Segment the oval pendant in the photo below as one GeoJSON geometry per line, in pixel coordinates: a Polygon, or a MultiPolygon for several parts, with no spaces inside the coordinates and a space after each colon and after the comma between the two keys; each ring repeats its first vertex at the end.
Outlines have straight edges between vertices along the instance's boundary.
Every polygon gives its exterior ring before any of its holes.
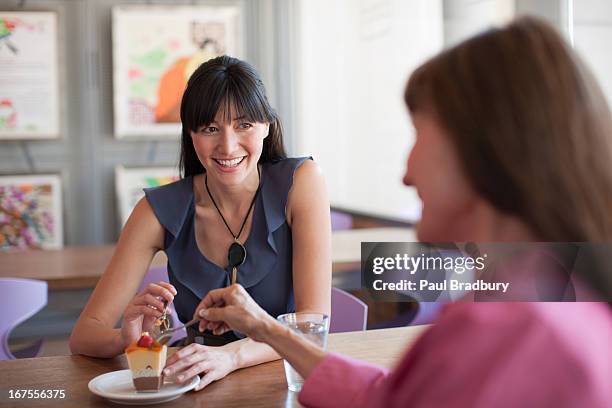
{"type": "Polygon", "coordinates": [[[240,243],[236,241],[231,244],[228,251],[228,263],[229,267],[237,267],[243,264],[246,258],[246,250],[244,246],[240,243]]]}

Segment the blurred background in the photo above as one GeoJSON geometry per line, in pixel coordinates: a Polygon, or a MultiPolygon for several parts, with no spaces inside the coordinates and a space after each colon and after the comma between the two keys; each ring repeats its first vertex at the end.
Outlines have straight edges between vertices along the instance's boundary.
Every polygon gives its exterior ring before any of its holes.
{"type": "MultiPolygon", "coordinates": [[[[176,180],[180,133],[176,112],[185,81],[198,64],[223,52],[249,61],[261,72],[270,100],[283,120],[289,156],[312,155],[325,172],[333,210],[364,226],[411,226],[420,216],[420,204],[414,192],[400,184],[407,154],[413,142],[413,131],[402,100],[403,87],[411,71],[428,57],[476,33],[524,14],[538,15],[554,24],[587,62],[612,102],[612,2],[603,0],[224,0],[208,1],[0,0],[0,264],[4,261],[1,252],[34,249],[57,249],[81,245],[114,244],[134,203],[141,197],[141,188],[163,184],[176,180]]],[[[43,332],[64,342],[47,353],[66,352],[65,340],[91,289],[78,291],[55,291],[37,324],[17,330],[16,339],[43,332]]]]}
{"type": "MultiPolygon", "coordinates": [[[[420,205],[414,193],[404,188],[400,182],[406,155],[412,143],[412,129],[401,99],[402,89],[411,70],[428,56],[490,26],[501,24],[520,14],[536,14],[554,23],[593,69],[608,97],[612,99],[612,53],[608,52],[612,36],[612,3],[604,0],[308,0],[182,1],[38,0],[16,1],[0,0],[0,11],[52,11],[56,21],[56,38],[47,37],[57,48],[43,69],[50,71],[55,57],[57,88],[53,97],[34,102],[35,109],[54,110],[54,133],[46,136],[0,130],[0,175],[54,174],[59,176],[61,205],[57,222],[62,231],[59,243],[66,245],[114,243],[139,187],[117,186],[131,176],[129,169],[147,168],[152,184],[171,180],[178,158],[179,124],[153,129],[122,124],[130,108],[125,105],[130,87],[146,86],[152,91],[163,70],[169,70],[172,62],[195,53],[187,48],[186,54],[154,60],[153,49],[131,43],[140,40],[129,27],[159,39],[158,48],[171,45],[160,40],[172,38],[172,29],[181,34],[180,22],[198,21],[199,16],[182,8],[203,6],[201,17],[205,28],[208,16],[226,26],[225,37],[234,41],[211,48],[200,60],[223,51],[240,56],[256,66],[264,79],[270,98],[284,122],[289,155],[312,155],[325,171],[333,207],[405,222],[417,220],[420,205]],[[125,84],[134,48],[160,68],[146,84],[125,84]],[[170,18],[174,8],[178,22],[164,26],[163,18],[170,18]],[[230,10],[231,20],[218,11],[224,8],[230,10]]],[[[7,99],[6,90],[13,84],[9,63],[0,69],[0,99],[7,99]]],[[[6,59],[11,50],[0,42],[0,58],[6,59]]],[[[39,51],[44,45],[34,44],[39,51]]]]}

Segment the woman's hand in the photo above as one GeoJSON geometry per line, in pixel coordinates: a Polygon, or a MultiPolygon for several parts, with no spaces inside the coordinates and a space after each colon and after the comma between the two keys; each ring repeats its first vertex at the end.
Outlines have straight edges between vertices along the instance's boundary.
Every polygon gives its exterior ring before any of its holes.
{"type": "MultiPolygon", "coordinates": [[[[196,309],[194,317],[200,317],[200,330],[207,328],[217,334],[221,334],[231,329],[244,333],[253,340],[266,343],[285,359],[305,378],[311,373],[314,368],[325,357],[326,352],[317,345],[283,325],[262,309],[249,295],[243,287],[238,284],[234,284],[229,287],[210,291],[196,309]]],[[[211,381],[205,380],[204,386],[211,381]]]]}
{"type": "Polygon", "coordinates": [[[151,283],[140,293],[135,296],[130,302],[124,311],[121,329],[121,334],[125,348],[126,346],[139,339],[143,331],[147,331],[152,332],[156,319],[161,317],[166,306],[173,301],[173,297],[178,293],[172,284],[165,282],[160,282],[156,284],[151,283]]]}
{"type": "Polygon", "coordinates": [[[255,302],[241,285],[234,284],[226,288],[222,288],[210,291],[197,307],[194,316],[202,319],[199,327],[201,332],[206,329],[212,330],[214,334],[222,334],[230,330],[235,330],[244,334],[256,341],[263,341],[267,328],[277,323],[274,319],[255,302]]]}
{"type": "Polygon", "coordinates": [[[195,390],[200,390],[212,382],[221,379],[236,369],[235,358],[235,353],[222,347],[211,347],[194,343],[175,352],[168,358],[163,372],[165,376],[176,382],[181,383],[187,381],[197,374],[204,374],[195,390]]]}

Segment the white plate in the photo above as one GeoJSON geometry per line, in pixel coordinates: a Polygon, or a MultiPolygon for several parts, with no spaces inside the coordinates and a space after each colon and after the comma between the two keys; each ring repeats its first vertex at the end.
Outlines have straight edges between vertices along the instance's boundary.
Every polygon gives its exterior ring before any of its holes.
{"type": "Polygon", "coordinates": [[[133,385],[131,371],[127,369],[107,373],[97,376],[88,383],[88,387],[91,392],[97,395],[108,399],[113,402],[131,405],[143,405],[159,403],[170,401],[180,397],[181,395],[197,386],[201,378],[197,375],[187,382],[182,384],[177,384],[165,382],[158,392],[137,392],[133,385]]]}

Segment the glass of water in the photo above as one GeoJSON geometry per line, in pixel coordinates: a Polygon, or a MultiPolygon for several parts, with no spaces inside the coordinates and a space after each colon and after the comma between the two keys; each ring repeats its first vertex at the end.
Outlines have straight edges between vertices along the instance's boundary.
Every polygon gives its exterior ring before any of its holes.
{"type": "MultiPolygon", "coordinates": [[[[318,313],[289,313],[278,316],[278,320],[284,325],[290,328],[312,342],[324,349],[327,347],[327,337],[329,330],[329,316],[318,313]]],[[[288,389],[295,392],[299,392],[301,390],[304,380],[285,359],[284,365],[288,389]]]]}

